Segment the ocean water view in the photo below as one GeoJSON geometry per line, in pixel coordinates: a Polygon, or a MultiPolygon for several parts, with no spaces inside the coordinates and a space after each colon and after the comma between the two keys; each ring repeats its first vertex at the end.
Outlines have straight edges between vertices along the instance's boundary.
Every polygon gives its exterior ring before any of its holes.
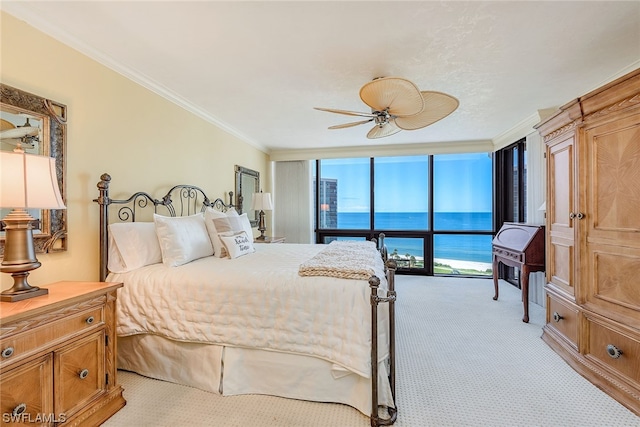
{"type": "MultiPolygon", "coordinates": [[[[492,235],[442,235],[434,234],[434,258],[439,260],[454,260],[478,263],[477,268],[490,267],[492,260],[492,235]]],[[[434,231],[492,231],[492,212],[434,212],[434,231]]],[[[386,230],[425,230],[429,229],[428,213],[424,212],[392,213],[375,213],[375,229],[386,230]]],[[[409,238],[387,237],[386,244],[390,253],[396,252],[399,256],[403,257],[408,254],[420,259],[424,258],[423,247],[423,242],[421,238],[409,238]]],[[[369,213],[353,212],[337,212],[337,229],[370,229],[369,213]]]]}

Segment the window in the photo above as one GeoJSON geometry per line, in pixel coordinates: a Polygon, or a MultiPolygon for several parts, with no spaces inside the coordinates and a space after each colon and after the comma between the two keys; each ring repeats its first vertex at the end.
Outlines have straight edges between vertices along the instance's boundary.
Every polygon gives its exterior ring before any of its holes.
{"type": "Polygon", "coordinates": [[[492,156],[485,153],[427,156],[409,156],[361,159],[317,160],[316,191],[318,195],[316,202],[316,241],[326,243],[332,240],[346,238],[358,239],[375,237],[382,232],[386,235],[385,242],[391,258],[395,259],[401,272],[420,274],[435,274],[491,275],[491,243],[493,235],[493,197],[492,156]]]}
{"type": "MultiPolygon", "coordinates": [[[[495,153],[496,161],[496,191],[495,226],[496,232],[506,222],[526,222],[526,176],[527,172],[526,145],[526,140],[522,139],[511,145],[500,150],[495,153]]],[[[504,279],[519,287],[519,273],[518,269],[501,264],[499,268],[499,277],[504,279]]]]}
{"type": "Polygon", "coordinates": [[[319,197],[318,202],[319,221],[318,228],[323,229],[369,229],[371,225],[370,218],[370,202],[371,198],[370,183],[370,159],[349,159],[323,160],[319,166],[320,176],[318,188],[319,197]]]}
{"type": "Polygon", "coordinates": [[[376,229],[395,230],[414,230],[418,229],[425,230],[429,228],[428,214],[429,210],[429,156],[416,156],[414,157],[402,157],[378,158],[374,159],[374,192],[375,196],[374,211],[374,223],[376,229]]]}
{"type": "Polygon", "coordinates": [[[492,271],[492,250],[493,226],[492,222],[493,190],[492,157],[486,153],[471,153],[473,154],[434,155],[434,273],[467,275],[472,274],[489,275],[492,271]],[[469,232],[483,232],[478,234],[469,232]]]}

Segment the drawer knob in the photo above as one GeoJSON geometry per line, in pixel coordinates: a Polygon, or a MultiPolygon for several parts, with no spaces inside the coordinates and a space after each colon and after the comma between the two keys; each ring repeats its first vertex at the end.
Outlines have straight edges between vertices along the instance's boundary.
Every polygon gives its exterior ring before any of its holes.
{"type": "Polygon", "coordinates": [[[2,358],[7,358],[11,357],[14,353],[14,348],[12,347],[8,347],[4,349],[1,354],[2,358]]]}
{"type": "Polygon", "coordinates": [[[611,358],[616,359],[620,358],[620,357],[623,353],[622,351],[615,346],[611,344],[608,344],[606,348],[608,354],[611,358]]]}
{"type": "Polygon", "coordinates": [[[89,374],[89,370],[87,369],[83,369],[79,374],[79,378],[81,379],[85,379],[89,374]]]}
{"type": "Polygon", "coordinates": [[[24,413],[27,409],[27,407],[26,403],[22,403],[18,405],[13,409],[12,414],[15,417],[17,417],[24,413]]]}
{"type": "Polygon", "coordinates": [[[556,322],[558,322],[564,318],[564,317],[559,314],[560,313],[554,312],[553,315],[553,320],[556,322]]]}
{"type": "Polygon", "coordinates": [[[86,321],[87,324],[91,325],[94,321],[95,320],[93,316],[91,316],[87,318],[86,321]]]}

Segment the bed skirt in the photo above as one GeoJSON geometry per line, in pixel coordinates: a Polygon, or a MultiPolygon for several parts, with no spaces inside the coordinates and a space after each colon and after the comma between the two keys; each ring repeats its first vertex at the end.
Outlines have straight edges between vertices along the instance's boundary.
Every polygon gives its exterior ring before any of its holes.
{"type": "MultiPolygon", "coordinates": [[[[226,396],[246,394],[263,394],[310,401],[339,403],[350,405],[369,417],[371,409],[371,385],[370,380],[325,360],[308,356],[262,350],[174,341],[160,336],[144,334],[118,338],[118,369],[130,371],[149,377],[192,387],[226,396]]],[[[395,408],[388,376],[388,370],[385,362],[380,362],[378,370],[379,404],[395,408]]]]}

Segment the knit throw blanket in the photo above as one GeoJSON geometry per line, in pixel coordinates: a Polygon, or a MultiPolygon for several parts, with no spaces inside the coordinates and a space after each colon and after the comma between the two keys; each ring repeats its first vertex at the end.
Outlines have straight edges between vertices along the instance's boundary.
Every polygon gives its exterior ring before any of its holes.
{"type": "Polygon", "coordinates": [[[369,241],[333,241],[313,257],[300,265],[299,272],[299,276],[327,276],[350,279],[359,279],[368,280],[375,272],[374,268],[376,259],[381,257],[374,242],[369,241]]]}

